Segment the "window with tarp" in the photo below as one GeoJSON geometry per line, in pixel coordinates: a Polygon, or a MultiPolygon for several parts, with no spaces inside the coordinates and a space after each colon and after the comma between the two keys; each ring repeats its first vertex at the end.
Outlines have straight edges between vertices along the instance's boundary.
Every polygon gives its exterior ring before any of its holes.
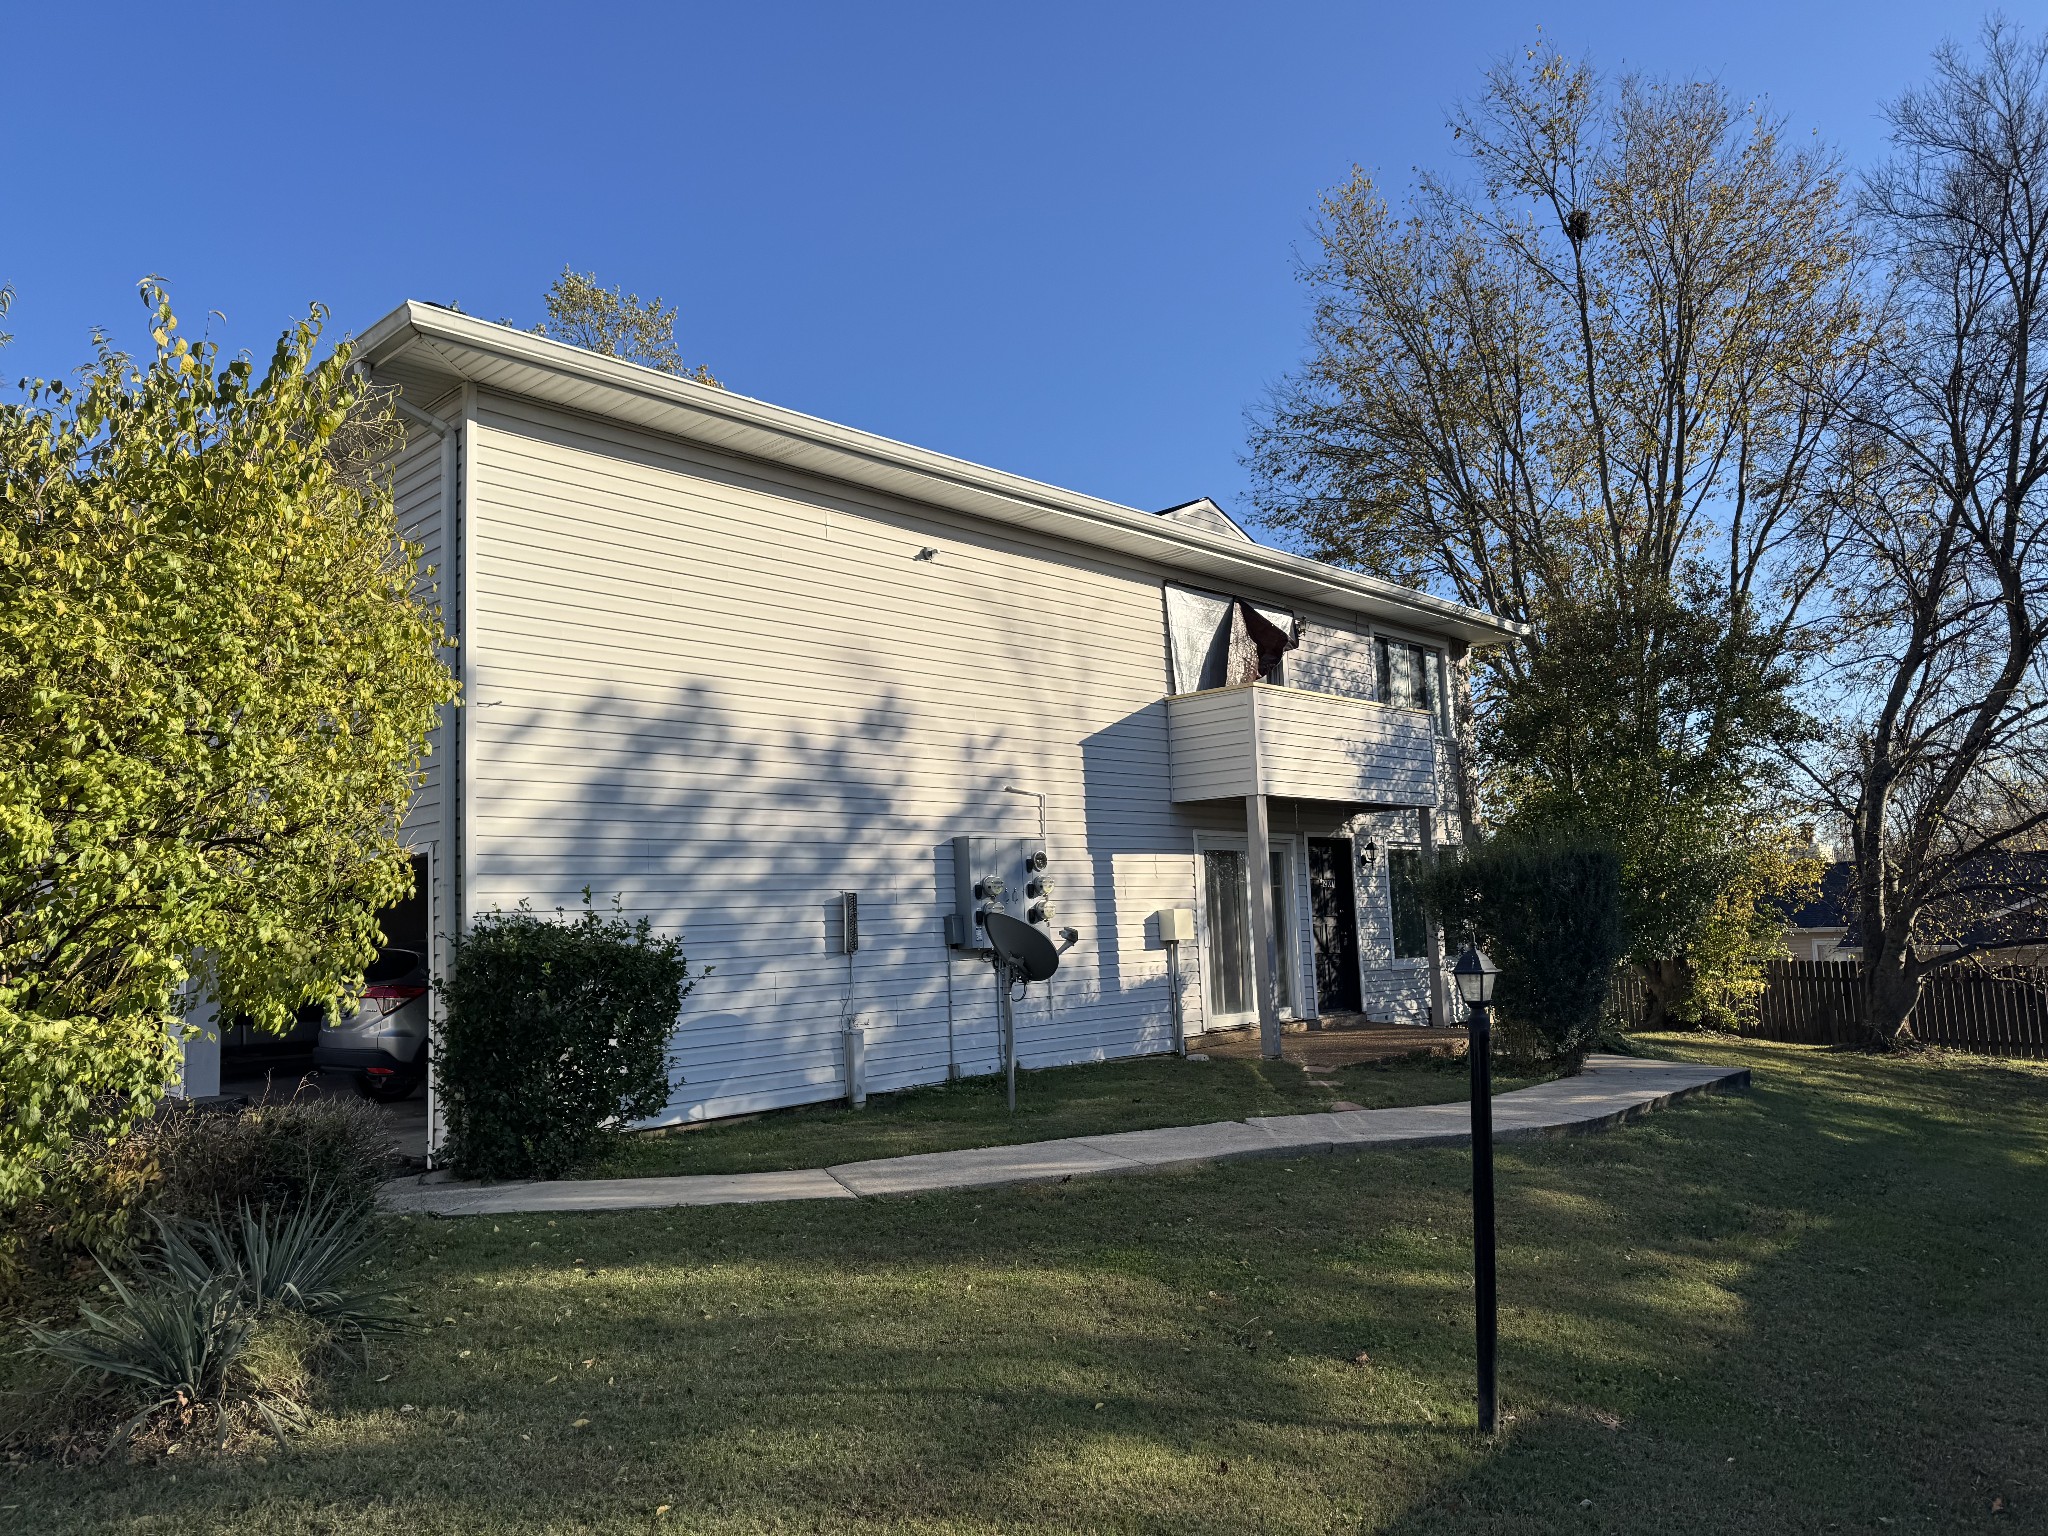
{"type": "Polygon", "coordinates": [[[1169,584],[1164,587],[1173,693],[1182,694],[1264,680],[1273,680],[1279,673],[1283,656],[1300,645],[1300,625],[1293,612],[1227,596],[1169,584]]]}

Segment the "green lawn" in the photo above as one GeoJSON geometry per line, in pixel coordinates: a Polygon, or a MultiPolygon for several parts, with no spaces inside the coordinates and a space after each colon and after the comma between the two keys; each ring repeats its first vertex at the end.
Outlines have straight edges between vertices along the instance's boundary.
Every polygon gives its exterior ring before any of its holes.
{"type": "MultiPolygon", "coordinates": [[[[1345,1068],[1321,1077],[1286,1062],[1231,1060],[1190,1061],[1157,1057],[1019,1073],[1017,1113],[1006,1112],[1003,1079],[986,1077],[872,1097],[861,1111],[837,1105],[792,1109],[688,1132],[628,1137],[583,1173],[594,1176],[748,1172],[807,1168],[891,1156],[1329,1109],[1334,1101],[1379,1108],[1465,1100],[1469,1072],[1463,1060],[1417,1055],[1394,1062],[1345,1068]]],[[[1528,1084],[1529,1078],[1499,1080],[1497,1092],[1528,1084]]]]}
{"type": "Polygon", "coordinates": [[[2043,1530],[2048,1513],[2048,1071],[1960,1058],[1872,1059],[1797,1047],[1658,1040],[1657,1052],[1754,1067],[1750,1094],[1702,1097],[1603,1136],[1506,1144],[1499,1156],[1504,1434],[1491,1445],[1471,1434],[1468,1159],[1457,1149],[1383,1151],[892,1201],[403,1224],[389,1251],[426,1331],[338,1386],[314,1430],[263,1460],[180,1453],[163,1466],[17,1467],[0,1473],[1,1529],[31,1532],[1162,1532],[1754,1532],[2043,1530]]]}

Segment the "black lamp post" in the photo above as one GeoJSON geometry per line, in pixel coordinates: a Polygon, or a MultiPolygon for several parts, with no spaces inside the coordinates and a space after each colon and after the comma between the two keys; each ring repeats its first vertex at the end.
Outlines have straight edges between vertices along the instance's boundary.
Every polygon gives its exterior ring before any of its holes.
{"type": "Polygon", "coordinates": [[[1480,1431],[1490,1436],[1498,1430],[1497,1377],[1497,1314],[1490,1066],[1490,1012],[1497,969],[1477,948],[1467,945],[1452,970],[1456,986],[1469,1011],[1469,1057],[1471,1092],[1477,1353],[1477,1412],[1480,1431]]]}

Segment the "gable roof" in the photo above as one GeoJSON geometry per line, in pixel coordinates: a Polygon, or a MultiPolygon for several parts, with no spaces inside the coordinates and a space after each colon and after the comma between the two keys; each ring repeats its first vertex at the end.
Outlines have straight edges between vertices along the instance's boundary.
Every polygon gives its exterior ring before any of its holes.
{"type": "Polygon", "coordinates": [[[1500,644],[1524,632],[1521,626],[1467,606],[1251,542],[1236,528],[1229,534],[1148,513],[913,446],[432,305],[410,300],[369,328],[356,343],[356,359],[380,382],[396,385],[410,405],[425,407],[464,382],[627,424],[731,454],[775,464],[1161,564],[1234,588],[1302,600],[1464,640],[1476,646],[1500,644]]]}
{"type": "Polygon", "coordinates": [[[1226,538],[1234,537],[1248,543],[1256,542],[1249,533],[1210,498],[1202,497],[1194,500],[1161,510],[1156,515],[1182,525],[1200,529],[1226,538]]]}

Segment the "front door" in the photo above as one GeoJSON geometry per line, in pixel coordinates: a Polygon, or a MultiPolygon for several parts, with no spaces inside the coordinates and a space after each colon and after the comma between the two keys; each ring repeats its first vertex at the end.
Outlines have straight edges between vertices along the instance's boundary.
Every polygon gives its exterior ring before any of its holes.
{"type": "Polygon", "coordinates": [[[1308,864],[1318,1012],[1360,1012],[1362,1007],[1356,911],[1353,843],[1348,839],[1308,839],[1308,864]]]}

